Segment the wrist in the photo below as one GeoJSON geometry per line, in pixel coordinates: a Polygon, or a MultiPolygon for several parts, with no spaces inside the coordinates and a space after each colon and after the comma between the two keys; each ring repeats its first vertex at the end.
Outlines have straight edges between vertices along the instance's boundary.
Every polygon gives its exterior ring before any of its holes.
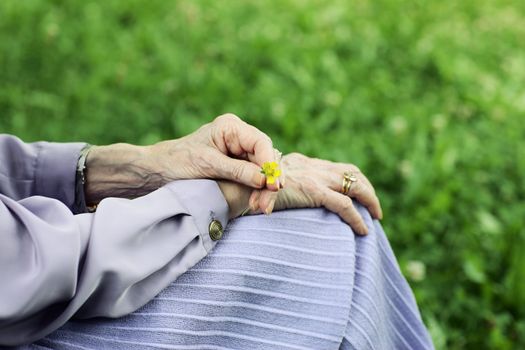
{"type": "Polygon", "coordinates": [[[165,184],[160,177],[149,169],[148,160],[148,156],[149,148],[145,146],[137,146],[129,144],[120,143],[104,146],[93,146],[90,151],[86,159],[85,182],[85,190],[86,200],[88,204],[95,204],[104,198],[109,197],[115,197],[134,198],[148,193],[165,184]]]}
{"type": "Polygon", "coordinates": [[[219,187],[228,205],[229,209],[229,220],[240,216],[246,208],[247,208],[251,191],[248,187],[235,183],[228,181],[217,181],[219,187]]]}

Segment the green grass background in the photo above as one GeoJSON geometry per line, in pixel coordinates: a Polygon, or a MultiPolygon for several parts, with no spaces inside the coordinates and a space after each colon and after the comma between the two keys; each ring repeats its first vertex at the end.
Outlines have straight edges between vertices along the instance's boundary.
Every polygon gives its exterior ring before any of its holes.
{"type": "Polygon", "coordinates": [[[68,1],[4,0],[0,2],[0,132],[16,134],[26,140],[83,141],[100,144],[122,141],[144,144],[187,134],[217,115],[231,111],[268,133],[280,149],[359,165],[376,186],[385,210],[384,224],[402,268],[413,289],[437,349],[525,349],[525,2],[504,0],[420,1],[410,0],[342,1],[271,0],[263,1],[68,1]]]}

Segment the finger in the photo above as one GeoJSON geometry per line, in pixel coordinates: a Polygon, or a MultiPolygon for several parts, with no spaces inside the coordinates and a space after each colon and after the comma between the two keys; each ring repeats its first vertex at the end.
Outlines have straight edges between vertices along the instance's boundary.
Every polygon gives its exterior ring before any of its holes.
{"type": "Polygon", "coordinates": [[[285,167],[280,166],[281,171],[281,175],[279,179],[280,189],[283,189],[285,187],[286,181],[286,172],[284,168],[285,167]]]}
{"type": "MultiPolygon", "coordinates": [[[[218,129],[228,154],[232,154],[238,158],[245,157],[250,161],[260,166],[267,162],[274,162],[276,159],[271,139],[265,134],[253,126],[246,123],[236,116],[232,114],[227,114],[217,118],[218,129]]],[[[280,182],[278,178],[266,183],[266,187],[270,190],[277,191],[280,187],[280,182]]]]}
{"type": "Polygon", "coordinates": [[[324,166],[326,168],[331,169],[335,172],[340,172],[341,176],[345,172],[351,172],[358,177],[362,177],[363,180],[372,190],[375,194],[375,190],[372,184],[356,165],[347,163],[334,163],[330,161],[322,159],[313,159],[314,162],[320,164],[320,166],[324,166]]]}
{"type": "MultiPolygon", "coordinates": [[[[370,198],[371,203],[366,202],[362,202],[368,209],[369,211],[375,219],[383,219],[383,213],[380,201],[373,187],[366,177],[361,173],[356,175],[361,187],[364,187],[366,191],[368,191],[370,198]]],[[[354,192],[354,188],[350,188],[349,192],[354,192]]],[[[352,197],[356,196],[353,194],[348,194],[352,197]]]]}
{"type": "Polygon", "coordinates": [[[277,169],[280,173],[279,176],[273,178],[271,184],[269,179],[268,177],[267,184],[267,188],[272,191],[277,191],[282,188],[284,187],[284,175],[283,170],[281,165],[282,153],[278,150],[274,148],[273,153],[274,151],[274,156],[275,162],[277,165],[277,169]]]}
{"type": "Polygon", "coordinates": [[[248,153],[250,160],[261,166],[266,162],[276,161],[272,140],[266,134],[250,124],[244,122],[238,126],[238,138],[241,148],[248,153]]]}
{"type": "Polygon", "coordinates": [[[281,178],[275,178],[273,183],[266,182],[266,188],[271,191],[274,192],[278,191],[281,186],[280,179],[281,178]]]}
{"type": "Polygon", "coordinates": [[[252,213],[253,214],[258,212],[259,208],[259,199],[261,194],[261,190],[253,190],[253,191],[249,199],[249,207],[252,213]]]}
{"type": "Polygon", "coordinates": [[[260,196],[259,201],[259,207],[266,215],[270,215],[272,213],[278,194],[278,192],[270,191],[266,189],[263,189],[260,196]]]}
{"type": "Polygon", "coordinates": [[[244,184],[253,188],[260,188],[264,187],[266,183],[266,179],[264,175],[260,173],[260,168],[256,165],[248,161],[231,158],[221,153],[218,156],[217,162],[218,166],[213,168],[214,174],[211,176],[244,184]]]}
{"type": "MultiPolygon", "coordinates": [[[[236,137],[236,142],[230,142],[237,153],[246,153],[249,160],[260,166],[261,166],[266,162],[274,162],[276,159],[272,141],[267,135],[253,126],[241,121],[241,122],[237,124],[236,137]]],[[[280,188],[280,181],[278,177],[273,184],[267,183],[266,186],[269,190],[276,191],[280,188]]]]}
{"type": "MultiPolygon", "coordinates": [[[[220,144],[224,144],[226,149],[222,151],[235,156],[238,158],[245,157],[250,161],[261,167],[265,162],[275,162],[275,155],[271,139],[265,134],[253,126],[246,123],[236,116],[232,114],[226,114],[216,118],[218,133],[221,140],[220,144]]],[[[280,185],[279,179],[271,183],[266,182],[266,186],[269,190],[276,191],[279,189],[280,185]]]]}
{"type": "Polygon", "coordinates": [[[350,171],[365,182],[372,190],[375,194],[375,189],[371,182],[369,180],[361,171],[358,167],[352,164],[348,164],[338,163],[337,165],[340,171],[343,173],[346,171],[350,171]]]}
{"type": "Polygon", "coordinates": [[[246,152],[251,160],[261,167],[264,162],[275,161],[274,157],[273,144],[270,138],[260,130],[242,120],[238,117],[232,114],[226,114],[216,118],[219,134],[221,135],[228,152],[238,156],[246,152]]]}
{"type": "MultiPolygon", "coordinates": [[[[357,181],[352,182],[349,190],[347,196],[355,198],[368,209],[372,216],[377,219],[381,218],[382,214],[380,203],[378,198],[376,195],[367,184],[365,184],[362,178],[357,178],[357,181]]],[[[343,175],[342,177],[339,173],[328,172],[330,173],[326,173],[330,185],[328,186],[333,190],[338,192],[342,192],[343,175]]]]}
{"type": "Polygon", "coordinates": [[[328,190],[324,195],[322,202],[323,206],[329,210],[337,214],[347,223],[348,223],[355,232],[361,235],[365,235],[368,233],[368,229],[365,224],[363,219],[353,204],[351,198],[340,193],[330,190],[328,190]]]}
{"type": "Polygon", "coordinates": [[[281,153],[278,149],[274,148],[274,156],[277,163],[280,171],[280,175],[277,180],[278,180],[278,189],[280,189],[284,188],[285,180],[285,174],[284,170],[282,166],[282,151],[281,153]]]}
{"type": "Polygon", "coordinates": [[[362,180],[370,189],[374,194],[376,193],[375,189],[371,183],[368,179],[363,173],[360,172],[355,175],[362,180]]]}
{"type": "Polygon", "coordinates": [[[373,218],[378,219],[382,219],[382,212],[379,199],[370,187],[361,180],[363,179],[358,179],[358,181],[353,182],[351,186],[347,195],[358,200],[361,204],[365,206],[371,214],[373,218]]]}
{"type": "MultiPolygon", "coordinates": [[[[281,154],[279,151],[272,147],[272,158],[267,158],[266,155],[262,157],[259,155],[257,150],[254,150],[253,153],[248,153],[248,159],[256,164],[262,165],[267,162],[276,162],[280,168],[281,154]],[[263,160],[265,159],[270,159],[271,160],[263,160]]],[[[279,191],[280,188],[282,188],[281,177],[280,175],[279,177],[273,178],[270,183],[269,177],[266,182],[266,188],[272,191],[279,191]]],[[[261,140],[267,139],[271,142],[270,138],[256,128],[250,125],[247,125],[248,129],[251,129],[255,134],[259,133],[261,136],[261,140]]],[[[262,153],[266,153],[266,149],[262,153]]]]}
{"type": "Polygon", "coordinates": [[[330,182],[331,183],[330,187],[336,191],[342,192],[343,174],[349,171],[353,173],[357,177],[358,181],[353,183],[349,192],[349,196],[353,197],[366,206],[374,218],[379,219],[383,219],[383,213],[379,199],[371,183],[359,169],[353,165],[349,164],[336,164],[333,170],[330,174],[331,179],[330,182]]]}

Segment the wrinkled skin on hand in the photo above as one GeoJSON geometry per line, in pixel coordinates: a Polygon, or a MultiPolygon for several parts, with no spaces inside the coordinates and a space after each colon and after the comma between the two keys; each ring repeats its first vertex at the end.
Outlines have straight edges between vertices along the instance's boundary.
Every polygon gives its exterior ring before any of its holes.
{"type": "MultiPolygon", "coordinates": [[[[108,197],[135,198],[146,194],[174,180],[207,178],[216,180],[223,179],[248,186],[253,189],[261,190],[265,197],[279,189],[280,181],[268,181],[260,171],[263,163],[275,161],[275,152],[270,138],[258,129],[246,123],[233,114],[226,114],[216,118],[213,122],[204,125],[193,133],[179,139],[165,141],[149,146],[137,146],[123,143],[92,147],[86,160],[86,173],[85,193],[88,203],[95,204],[108,197]]],[[[264,210],[268,210],[268,206],[274,207],[272,201],[267,201],[259,206],[264,210]]]]}
{"type": "Polygon", "coordinates": [[[355,207],[353,200],[357,200],[366,207],[374,218],[382,219],[382,212],[379,200],[372,185],[363,173],[354,164],[337,163],[320,159],[310,158],[298,153],[292,153],[283,157],[281,163],[283,170],[286,174],[286,183],[283,189],[278,192],[268,193],[254,190],[249,199],[249,206],[255,212],[264,212],[265,205],[271,205],[270,200],[276,199],[275,210],[298,208],[307,208],[324,207],[337,214],[359,234],[367,234],[367,228],[361,216],[355,207]],[[342,187],[343,173],[349,171],[357,177],[357,181],[353,183],[347,196],[342,194],[342,187]]]}
{"type": "MultiPolygon", "coordinates": [[[[200,178],[223,179],[239,183],[255,189],[261,189],[265,196],[278,190],[280,185],[279,179],[274,184],[266,183],[266,179],[260,171],[262,165],[266,162],[275,161],[275,155],[271,139],[261,131],[243,121],[233,114],[226,114],[216,118],[213,122],[204,125],[193,133],[179,139],[160,142],[150,147],[149,158],[155,168],[163,178],[171,180],[200,178]]],[[[274,196],[269,202],[261,203],[260,207],[266,210],[268,206],[273,206],[274,196]]]]}

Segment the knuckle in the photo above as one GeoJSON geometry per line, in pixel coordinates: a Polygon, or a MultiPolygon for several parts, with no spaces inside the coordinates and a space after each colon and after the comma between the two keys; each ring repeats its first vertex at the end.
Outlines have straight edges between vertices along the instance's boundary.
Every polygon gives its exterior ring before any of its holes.
{"type": "Polygon", "coordinates": [[[231,170],[232,177],[236,180],[238,181],[242,179],[244,174],[244,166],[241,164],[237,165],[235,165],[231,170]]]}
{"type": "Polygon", "coordinates": [[[234,121],[235,122],[240,121],[240,118],[234,114],[232,113],[226,113],[219,116],[215,119],[215,121],[220,122],[230,122],[234,121]]]}
{"type": "Polygon", "coordinates": [[[271,138],[267,135],[265,133],[261,132],[263,140],[268,143],[273,147],[273,142],[271,138]]]}
{"type": "Polygon", "coordinates": [[[301,160],[305,160],[307,157],[300,153],[296,152],[292,152],[292,153],[287,154],[287,158],[299,161],[301,160]]]}
{"type": "Polygon", "coordinates": [[[352,191],[352,195],[357,196],[355,197],[360,197],[366,194],[364,190],[363,186],[362,186],[357,182],[353,184],[352,191]]]}
{"type": "Polygon", "coordinates": [[[359,167],[353,164],[350,164],[350,167],[353,173],[354,172],[356,174],[362,174],[362,173],[359,167]]]}
{"type": "Polygon", "coordinates": [[[267,134],[260,130],[256,127],[252,125],[248,124],[249,128],[249,129],[252,133],[252,134],[255,138],[256,136],[257,142],[263,142],[268,143],[273,146],[273,142],[269,136],[267,134]]]}
{"type": "Polygon", "coordinates": [[[343,212],[348,212],[352,210],[353,209],[353,205],[351,201],[348,201],[344,200],[340,207],[343,212]]]}
{"type": "Polygon", "coordinates": [[[314,197],[315,201],[320,205],[318,206],[324,206],[329,207],[330,205],[330,200],[328,195],[329,194],[323,191],[324,192],[317,193],[314,197]]]}

